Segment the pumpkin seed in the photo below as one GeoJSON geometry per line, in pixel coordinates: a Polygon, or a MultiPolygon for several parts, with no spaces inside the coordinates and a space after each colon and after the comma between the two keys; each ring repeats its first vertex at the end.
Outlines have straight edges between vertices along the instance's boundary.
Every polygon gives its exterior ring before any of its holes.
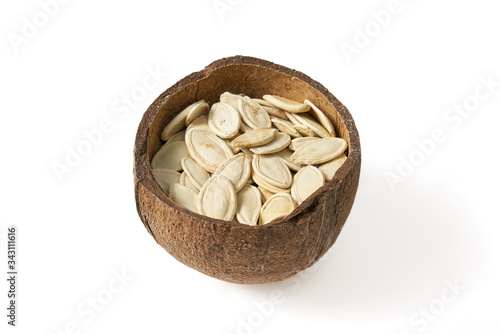
{"type": "Polygon", "coordinates": [[[223,162],[217,169],[213,175],[220,175],[224,176],[232,183],[234,187],[236,192],[240,191],[246,183],[250,176],[251,172],[251,159],[243,153],[239,153],[223,162]]]}
{"type": "Polygon", "coordinates": [[[302,137],[302,136],[293,126],[294,124],[289,121],[282,119],[274,117],[272,117],[271,120],[275,127],[284,133],[285,133],[294,138],[302,137]]]}
{"type": "Polygon", "coordinates": [[[192,183],[196,188],[199,191],[203,185],[210,177],[209,173],[198,164],[194,159],[190,157],[185,157],[181,162],[183,170],[187,177],[192,183]]]}
{"type": "Polygon", "coordinates": [[[258,175],[263,181],[278,188],[287,188],[291,186],[292,182],[292,178],[290,170],[281,160],[275,157],[271,156],[259,155],[255,155],[252,161],[252,166],[254,173],[258,175]]]}
{"type": "Polygon", "coordinates": [[[268,143],[274,139],[278,133],[278,130],[270,128],[260,128],[258,129],[254,129],[243,134],[234,139],[231,143],[236,147],[251,147],[263,145],[268,143]]]}
{"type": "Polygon", "coordinates": [[[195,128],[186,132],[186,142],[189,153],[194,160],[207,171],[213,173],[217,168],[221,164],[227,159],[233,156],[233,154],[227,143],[213,134],[213,133],[195,128]]]}
{"type": "Polygon", "coordinates": [[[225,139],[234,137],[238,131],[240,127],[241,122],[240,118],[240,114],[231,106],[227,104],[219,102],[213,104],[208,115],[208,124],[211,130],[218,136],[225,139]]]}
{"type": "Polygon", "coordinates": [[[285,148],[289,145],[291,140],[290,136],[284,133],[278,132],[276,136],[273,140],[266,144],[260,146],[252,147],[250,149],[253,153],[258,154],[268,154],[277,152],[285,148]]]}
{"type": "Polygon", "coordinates": [[[270,197],[263,205],[261,209],[261,217],[263,224],[267,224],[277,218],[281,218],[286,216],[292,212],[295,208],[295,203],[293,199],[290,194],[279,193],[270,197]]]}
{"type": "Polygon", "coordinates": [[[243,224],[252,225],[257,225],[262,205],[261,199],[261,195],[259,191],[256,187],[249,185],[245,185],[237,195],[237,206],[236,217],[238,221],[243,224]]]}
{"type": "Polygon", "coordinates": [[[166,194],[171,183],[179,183],[180,178],[181,174],[178,172],[173,170],[167,169],[152,169],[152,172],[153,176],[160,186],[166,194]]]}
{"type": "Polygon", "coordinates": [[[294,113],[300,113],[308,111],[311,107],[309,105],[305,104],[279,96],[273,95],[265,95],[264,94],[263,99],[275,106],[289,112],[294,113]]]}
{"type": "Polygon", "coordinates": [[[260,186],[259,185],[258,189],[261,195],[262,203],[263,203],[269,199],[269,198],[275,194],[276,193],[271,192],[260,186]]]}
{"type": "Polygon", "coordinates": [[[306,126],[302,124],[294,124],[293,126],[302,136],[307,137],[312,137],[316,136],[315,132],[306,126]]]}
{"type": "Polygon", "coordinates": [[[307,143],[319,140],[321,139],[317,137],[302,137],[300,138],[296,138],[292,140],[289,146],[289,149],[293,151],[295,151],[302,146],[307,143]]]}
{"type": "Polygon", "coordinates": [[[190,178],[187,177],[187,173],[186,172],[182,172],[180,178],[179,183],[184,186],[185,186],[192,190],[197,194],[199,193],[199,190],[190,179],[190,178]]]}
{"type": "Polygon", "coordinates": [[[294,153],[289,149],[284,149],[282,150],[273,154],[272,156],[274,156],[281,160],[290,170],[296,171],[300,170],[301,167],[302,169],[302,165],[299,165],[294,163],[290,160],[290,156],[294,153]]]}
{"type": "Polygon", "coordinates": [[[182,169],[181,160],[185,157],[189,156],[188,149],[185,142],[181,141],[177,142],[169,143],[163,145],[153,158],[150,166],[154,169],[169,169],[177,171],[181,171],[182,169]]]}
{"type": "Polygon", "coordinates": [[[231,106],[236,110],[239,112],[241,112],[241,110],[239,110],[239,100],[241,100],[244,98],[240,95],[233,94],[229,92],[224,92],[224,93],[220,95],[220,102],[227,104],[231,106]]]}
{"type": "Polygon", "coordinates": [[[333,136],[320,124],[316,121],[310,116],[306,114],[296,114],[295,117],[298,121],[312,130],[319,136],[323,138],[328,138],[333,136]]]}
{"type": "Polygon", "coordinates": [[[268,113],[257,103],[253,101],[248,97],[244,97],[244,98],[238,101],[239,105],[239,109],[241,113],[241,117],[248,126],[254,129],[261,128],[271,128],[271,121],[268,113]]]}
{"type": "Polygon", "coordinates": [[[177,183],[174,183],[169,186],[168,196],[171,200],[180,205],[194,212],[199,213],[196,205],[197,199],[197,194],[190,189],[177,183]]]}
{"type": "Polygon", "coordinates": [[[203,130],[210,132],[212,132],[208,124],[208,117],[206,116],[201,116],[197,118],[190,123],[186,130],[186,133],[190,130],[195,128],[203,130]]]}
{"type": "Polygon", "coordinates": [[[286,189],[276,187],[268,183],[261,178],[260,177],[258,174],[254,173],[253,172],[252,177],[253,179],[256,184],[270,192],[274,193],[278,193],[282,192],[286,193],[290,193],[290,188],[284,188],[286,189]]]}
{"type": "Polygon", "coordinates": [[[203,100],[197,102],[190,106],[191,108],[186,116],[185,125],[188,126],[192,121],[200,116],[205,115],[207,114],[210,108],[208,104],[203,100]]]}
{"type": "Polygon", "coordinates": [[[302,203],[305,199],[315,192],[318,189],[325,184],[325,179],[323,174],[317,167],[311,166],[304,167],[295,174],[291,191],[292,196],[298,204],[302,203]]]}
{"type": "Polygon", "coordinates": [[[331,160],[335,158],[341,154],[346,150],[347,146],[346,141],[340,138],[326,138],[318,140],[309,142],[305,144],[296,150],[290,157],[291,161],[298,164],[320,164],[331,160]]]}
{"type": "Polygon", "coordinates": [[[183,110],[171,120],[163,130],[161,134],[161,139],[166,142],[172,135],[180,131],[186,125],[186,119],[188,115],[192,110],[198,106],[200,101],[197,101],[187,107],[183,110]]]}
{"type": "Polygon", "coordinates": [[[336,133],[331,121],[330,120],[319,108],[310,101],[306,99],[305,101],[304,99],[304,103],[309,105],[311,108],[312,113],[316,116],[316,118],[321,124],[328,132],[331,136],[335,137],[336,133]]]}
{"type": "Polygon", "coordinates": [[[225,177],[221,175],[214,175],[206,182],[198,195],[197,202],[197,207],[200,214],[213,218],[231,221],[236,213],[236,207],[237,199],[235,190],[231,182],[225,177]]]}
{"type": "Polygon", "coordinates": [[[319,166],[319,168],[322,172],[324,175],[326,180],[330,181],[334,176],[337,171],[343,164],[346,160],[347,158],[346,156],[343,152],[342,154],[330,161],[319,166]]]}

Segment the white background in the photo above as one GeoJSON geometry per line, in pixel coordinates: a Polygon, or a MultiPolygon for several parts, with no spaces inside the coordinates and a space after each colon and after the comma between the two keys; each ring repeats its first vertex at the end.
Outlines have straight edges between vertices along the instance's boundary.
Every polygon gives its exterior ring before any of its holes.
{"type": "Polygon", "coordinates": [[[381,29],[371,13],[387,9],[391,1],[297,1],[221,0],[230,8],[219,16],[213,0],[185,1],[67,1],[44,23],[41,4],[34,0],[1,3],[0,7],[1,37],[0,88],[1,177],[1,268],[6,268],[6,226],[18,225],[18,327],[6,326],[7,284],[0,279],[1,333],[372,333],[498,333],[500,329],[499,213],[498,140],[500,97],[499,85],[463,119],[446,111],[467,101],[472,103],[481,77],[500,82],[499,6],[492,0],[457,1],[401,0],[399,10],[381,29]],[[219,58],[238,54],[262,58],[303,72],[324,85],[350,109],[361,136],[363,161],[359,190],[352,212],[335,246],[323,260],[306,273],[283,282],[256,286],[236,285],[212,279],[182,265],[155,243],[137,216],[133,194],[132,153],[136,129],[146,108],[159,94],[181,78],[219,58]],[[114,126],[90,152],[59,180],[53,168],[55,162],[64,163],[68,152],[86,140],[83,132],[97,128],[107,118],[114,126]],[[423,158],[415,141],[427,140],[438,127],[446,137],[390,190],[386,173],[397,173],[402,159],[423,158]],[[122,96],[139,92],[144,78],[154,69],[164,72],[155,88],[123,110],[122,96]],[[350,57],[345,57],[340,45],[353,44],[360,31],[368,27],[372,36],[350,57]],[[128,278],[124,284],[114,280],[116,273],[124,271],[128,278]],[[92,311],[89,301],[97,297],[99,311],[92,311]],[[40,27],[34,32],[23,26],[35,21],[40,27]],[[461,285],[455,293],[446,286],[453,283],[461,285]],[[278,303],[270,304],[277,293],[282,295],[278,303]]]}

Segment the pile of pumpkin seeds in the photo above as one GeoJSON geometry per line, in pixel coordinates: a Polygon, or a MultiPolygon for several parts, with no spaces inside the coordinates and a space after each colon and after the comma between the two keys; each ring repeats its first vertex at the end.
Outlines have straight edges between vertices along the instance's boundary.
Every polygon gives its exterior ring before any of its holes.
{"type": "Polygon", "coordinates": [[[211,106],[203,100],[191,104],[177,115],[162,131],[161,138],[165,142],[153,158],[151,164],[154,178],[172,201],[192,211],[209,217],[252,225],[261,225],[283,219],[308,197],[332,178],[347,158],[344,153],[347,147],[346,141],[336,136],[335,130],[329,118],[308,99],[302,103],[274,95],[265,95],[260,99],[226,92],[220,95],[220,101],[211,106]]]}

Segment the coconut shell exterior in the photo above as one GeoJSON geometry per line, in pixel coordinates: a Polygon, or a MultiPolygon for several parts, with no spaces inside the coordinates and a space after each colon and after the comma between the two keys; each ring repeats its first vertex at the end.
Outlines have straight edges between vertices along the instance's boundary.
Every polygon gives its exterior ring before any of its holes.
{"type": "Polygon", "coordinates": [[[138,128],[134,150],[134,180],[137,211],[144,225],[155,241],[179,261],[207,275],[230,282],[249,284],[265,283],[283,280],[311,266],[334,244],[349,214],[354,201],[360,175],[361,155],[359,137],[352,117],[345,106],[338,101],[324,86],[302,73],[261,59],[241,56],[219,59],[201,71],[190,74],[162,93],[146,111],[138,128]],[[219,101],[220,94],[226,91],[260,98],[265,94],[273,94],[299,101],[309,99],[319,107],[332,121],[338,136],[346,140],[348,144],[348,158],[332,180],[319,189],[298,207],[284,220],[262,226],[252,226],[209,218],[192,212],[171,201],[153,178],[150,162],[163,143],[160,138],[161,131],[175,115],[193,102],[203,99],[210,104],[219,101]]]}

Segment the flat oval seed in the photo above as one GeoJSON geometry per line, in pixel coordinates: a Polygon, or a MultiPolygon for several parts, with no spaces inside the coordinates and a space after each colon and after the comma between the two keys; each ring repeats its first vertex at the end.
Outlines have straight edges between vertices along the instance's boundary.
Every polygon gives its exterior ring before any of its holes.
{"type": "Polygon", "coordinates": [[[171,200],[180,205],[194,212],[199,213],[196,205],[197,199],[197,194],[190,189],[177,183],[170,184],[168,195],[171,200]]]}
{"type": "Polygon", "coordinates": [[[295,174],[293,183],[292,188],[292,195],[296,201],[300,204],[308,197],[318,189],[325,184],[325,180],[323,174],[317,167],[311,166],[304,167],[295,174]]]}
{"type": "Polygon", "coordinates": [[[241,113],[241,117],[247,125],[254,129],[261,128],[271,128],[271,121],[269,115],[259,104],[254,102],[249,97],[245,97],[239,101],[239,108],[241,113]]]}
{"type": "Polygon", "coordinates": [[[314,137],[302,137],[300,138],[296,138],[292,140],[289,146],[289,149],[293,151],[295,151],[299,148],[307,143],[319,140],[322,138],[314,137]]]}
{"type": "Polygon", "coordinates": [[[183,110],[171,120],[163,130],[161,134],[161,138],[163,141],[167,141],[171,136],[183,129],[185,125],[185,121],[187,116],[191,110],[191,109],[195,103],[190,105],[183,110]]]}
{"type": "Polygon", "coordinates": [[[167,169],[152,169],[152,172],[153,176],[160,186],[165,193],[168,193],[168,189],[171,183],[179,183],[181,174],[178,172],[173,170],[167,169]]]}
{"type": "Polygon", "coordinates": [[[306,114],[298,114],[294,116],[299,122],[308,127],[312,130],[319,136],[323,138],[329,138],[333,136],[320,124],[316,121],[310,116],[306,114]]]}
{"type": "Polygon", "coordinates": [[[178,132],[171,137],[167,140],[166,144],[173,143],[171,142],[185,141],[185,135],[186,131],[184,130],[179,132],[178,132]]]}
{"type": "Polygon", "coordinates": [[[255,155],[252,161],[252,166],[254,173],[258,175],[261,179],[267,183],[279,188],[287,188],[291,186],[292,182],[292,176],[290,170],[281,160],[277,158],[272,156],[260,155],[255,155]]]}
{"type": "Polygon", "coordinates": [[[330,181],[334,176],[337,171],[343,164],[346,160],[347,158],[346,156],[343,152],[342,154],[330,161],[319,166],[320,171],[324,174],[326,180],[330,181]]]}
{"type": "Polygon", "coordinates": [[[304,99],[304,103],[309,105],[311,108],[311,112],[321,124],[329,133],[332,137],[336,136],[335,130],[329,118],[316,106],[310,101],[306,99],[305,101],[304,99]]]}
{"type": "Polygon", "coordinates": [[[316,136],[315,132],[306,126],[302,124],[294,124],[293,126],[302,136],[307,137],[312,137],[316,136]]]}
{"type": "Polygon", "coordinates": [[[292,113],[298,113],[307,112],[310,108],[310,106],[290,99],[274,95],[265,95],[264,94],[263,99],[277,107],[292,113]]]}
{"type": "Polygon", "coordinates": [[[307,143],[302,146],[293,153],[290,158],[294,163],[301,164],[320,164],[331,160],[335,158],[341,154],[346,150],[347,146],[346,141],[340,138],[326,138],[307,143]]]}
{"type": "Polygon", "coordinates": [[[302,165],[295,164],[295,163],[290,160],[290,157],[293,153],[294,152],[286,148],[272,155],[278,158],[291,170],[295,171],[299,171],[302,167],[302,165]]]}
{"type": "Polygon", "coordinates": [[[207,181],[198,194],[197,206],[199,213],[209,217],[231,221],[236,213],[236,203],[237,199],[235,190],[231,182],[225,177],[221,175],[214,175],[207,181]]]}
{"type": "Polygon", "coordinates": [[[251,171],[251,160],[248,156],[243,153],[239,153],[223,162],[217,169],[213,175],[220,175],[224,176],[232,183],[234,187],[236,192],[240,191],[246,183],[250,177],[251,171]]]}
{"type": "Polygon", "coordinates": [[[196,128],[187,131],[186,140],[187,147],[192,158],[202,167],[209,172],[213,173],[219,165],[229,158],[233,156],[233,154],[227,143],[210,132],[196,128]]]}
{"type": "Polygon", "coordinates": [[[198,164],[195,160],[190,157],[185,157],[181,162],[184,172],[189,179],[196,188],[199,191],[204,184],[210,177],[209,173],[198,164]]]}
{"type": "Polygon", "coordinates": [[[262,203],[266,202],[269,198],[275,194],[276,193],[271,192],[260,186],[259,185],[258,189],[261,195],[262,203]]]}
{"type": "Polygon", "coordinates": [[[290,143],[291,139],[289,135],[279,132],[278,132],[276,136],[273,140],[268,143],[263,145],[250,148],[251,151],[256,154],[269,154],[273,153],[278,152],[287,147],[290,143]]]}
{"type": "Polygon", "coordinates": [[[256,184],[266,190],[274,194],[283,192],[284,193],[290,193],[291,189],[292,188],[279,188],[272,185],[268,183],[259,177],[259,175],[253,172],[252,177],[253,179],[256,184]]]}
{"type": "Polygon", "coordinates": [[[207,132],[212,132],[208,124],[208,117],[206,116],[201,116],[197,118],[190,123],[186,130],[186,135],[188,131],[195,128],[202,130],[209,131],[207,132]]]}
{"type": "Polygon", "coordinates": [[[261,199],[261,195],[259,191],[256,187],[249,185],[245,185],[237,195],[237,208],[236,215],[237,221],[243,224],[252,225],[257,225],[259,217],[262,204],[261,199]]]}
{"type": "Polygon", "coordinates": [[[295,203],[291,195],[284,193],[279,193],[270,197],[264,204],[261,209],[261,217],[263,224],[267,224],[277,217],[281,217],[280,218],[289,214],[295,209],[295,203]]]}
{"type": "Polygon", "coordinates": [[[239,110],[239,101],[243,99],[244,98],[240,95],[233,94],[229,92],[224,92],[224,93],[220,95],[220,102],[227,104],[231,106],[236,110],[241,113],[241,110],[239,110]]]}
{"type": "Polygon", "coordinates": [[[190,106],[191,108],[186,117],[185,124],[187,126],[193,121],[197,118],[203,115],[207,114],[210,108],[208,104],[203,100],[202,100],[195,103],[190,106]]]}
{"type": "Polygon", "coordinates": [[[263,145],[269,142],[275,138],[278,133],[278,129],[268,128],[261,128],[259,129],[254,129],[243,134],[233,140],[232,143],[235,147],[251,147],[263,145]]]}
{"type": "Polygon", "coordinates": [[[302,137],[302,136],[293,126],[294,124],[289,121],[282,119],[274,117],[272,117],[271,120],[275,127],[277,128],[284,133],[285,133],[289,135],[294,138],[302,137]]]}
{"type": "Polygon", "coordinates": [[[177,171],[181,171],[182,169],[181,161],[184,157],[188,157],[189,155],[188,149],[185,142],[172,142],[174,143],[164,144],[152,159],[151,165],[153,169],[169,169],[177,171]]]}
{"type": "Polygon", "coordinates": [[[239,112],[235,110],[232,106],[224,103],[214,103],[212,106],[208,115],[208,124],[210,128],[215,134],[221,138],[227,139],[234,137],[237,133],[240,127],[241,121],[239,112]]]}
{"type": "Polygon", "coordinates": [[[187,173],[182,171],[179,183],[182,185],[187,187],[192,190],[197,194],[199,193],[199,190],[194,184],[187,176],[187,173]]]}

